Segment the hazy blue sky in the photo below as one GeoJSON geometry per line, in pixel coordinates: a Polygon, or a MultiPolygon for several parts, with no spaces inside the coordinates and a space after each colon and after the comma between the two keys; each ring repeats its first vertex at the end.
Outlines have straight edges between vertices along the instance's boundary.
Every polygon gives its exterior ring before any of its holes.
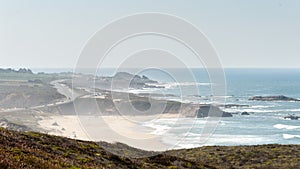
{"type": "MultiPolygon", "coordinates": [[[[86,41],[98,30],[107,23],[114,19],[140,12],[160,12],[172,14],[184,18],[195,25],[207,35],[217,50],[221,61],[224,67],[300,67],[300,1],[296,0],[223,0],[218,1],[182,0],[131,0],[125,1],[121,0],[117,1],[111,0],[107,1],[93,0],[50,0],[46,1],[36,0],[0,0],[0,67],[29,67],[33,68],[42,67],[62,68],[63,67],[73,67],[80,52],[86,41]]],[[[181,56],[184,61],[185,56],[181,56]]]]}

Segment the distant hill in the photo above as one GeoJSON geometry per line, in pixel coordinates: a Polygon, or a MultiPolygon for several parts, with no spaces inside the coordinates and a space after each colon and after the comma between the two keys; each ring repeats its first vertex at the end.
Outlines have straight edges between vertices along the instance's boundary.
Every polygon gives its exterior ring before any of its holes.
{"type": "Polygon", "coordinates": [[[278,169],[279,168],[292,169],[300,168],[300,145],[273,145],[225,147],[219,146],[205,147],[190,149],[175,150],[144,158],[131,158],[114,155],[102,147],[110,147],[111,150],[120,152],[122,151],[127,154],[154,153],[132,148],[123,144],[113,144],[102,142],[98,144],[91,142],[75,140],[61,137],[31,132],[22,132],[10,131],[0,127],[0,169],[10,168],[14,169],[25,168],[41,168],[45,169],[49,168],[53,169],[62,168],[149,168],[167,168],[169,169],[184,168],[258,168],[278,169]]]}
{"type": "Polygon", "coordinates": [[[25,68],[15,69],[10,68],[4,69],[5,68],[0,68],[0,81],[30,81],[35,83],[38,80],[43,81],[41,82],[49,83],[54,80],[61,79],[69,79],[72,77],[72,73],[47,73],[41,72],[35,73],[30,69],[25,68]]]}

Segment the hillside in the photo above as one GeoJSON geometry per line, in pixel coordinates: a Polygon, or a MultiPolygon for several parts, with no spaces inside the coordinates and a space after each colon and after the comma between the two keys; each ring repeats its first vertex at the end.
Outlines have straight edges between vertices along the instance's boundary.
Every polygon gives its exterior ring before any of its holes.
{"type": "Polygon", "coordinates": [[[92,142],[80,141],[66,138],[31,132],[16,132],[0,128],[0,168],[74,168],[300,168],[300,145],[273,145],[251,146],[223,147],[218,146],[189,149],[175,150],[145,158],[135,159],[137,158],[129,158],[115,155],[102,148],[102,146],[109,146],[112,150],[129,154],[134,154],[137,156],[141,153],[146,153],[150,154],[154,152],[147,152],[129,147],[123,144],[112,144],[103,142],[98,144],[92,142]]]}
{"type": "Polygon", "coordinates": [[[38,83],[23,81],[1,81],[0,84],[0,108],[4,109],[21,108],[25,108],[38,106],[50,104],[50,103],[54,103],[66,97],[59,93],[58,93],[56,89],[51,86],[50,84],[42,83],[38,83]]]}
{"type": "MultiPolygon", "coordinates": [[[[61,137],[53,136],[31,132],[26,133],[22,132],[9,131],[5,129],[1,128],[0,135],[0,168],[13,168],[17,169],[22,168],[49,168],[53,169],[58,168],[129,168],[166,168],[169,166],[178,166],[181,168],[187,168],[192,165],[196,168],[202,167],[203,165],[196,164],[190,161],[167,155],[159,155],[149,158],[137,159],[133,159],[117,156],[107,151],[97,144],[92,142],[87,142],[74,140],[61,137]]],[[[119,149],[119,146],[126,146],[122,144],[111,144],[113,148],[119,149]]],[[[138,153],[144,153],[140,149],[138,153]]],[[[109,144],[107,143],[99,143],[102,144],[109,144]]],[[[135,149],[127,149],[130,150],[137,150],[135,149]]]]}

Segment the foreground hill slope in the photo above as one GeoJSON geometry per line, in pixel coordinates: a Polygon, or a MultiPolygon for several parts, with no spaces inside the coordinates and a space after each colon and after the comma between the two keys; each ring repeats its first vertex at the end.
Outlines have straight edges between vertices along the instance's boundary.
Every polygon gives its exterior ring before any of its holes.
{"type": "Polygon", "coordinates": [[[129,147],[123,144],[111,144],[102,142],[98,144],[92,142],[80,141],[66,138],[31,132],[16,132],[0,128],[0,168],[81,168],[300,168],[300,145],[273,145],[251,146],[224,147],[218,146],[189,149],[175,150],[145,158],[135,159],[137,158],[129,158],[115,155],[102,148],[102,146],[109,146],[112,150],[132,154],[137,156],[141,153],[146,153],[151,154],[154,152],[147,152],[129,147]]]}
{"type": "MultiPolygon", "coordinates": [[[[115,155],[107,151],[98,145],[109,144],[107,143],[101,143],[97,144],[93,142],[80,141],[61,137],[31,132],[19,132],[11,131],[1,128],[0,129],[0,169],[7,168],[49,168],[53,169],[58,168],[130,168],[170,168],[178,166],[180,168],[189,168],[193,165],[193,168],[207,168],[203,165],[197,164],[193,162],[168,155],[158,155],[148,158],[136,159],[132,159],[115,155]]],[[[131,151],[133,153],[143,153],[143,151],[132,148],[122,144],[111,144],[111,147],[119,150],[121,149],[131,151]]]]}

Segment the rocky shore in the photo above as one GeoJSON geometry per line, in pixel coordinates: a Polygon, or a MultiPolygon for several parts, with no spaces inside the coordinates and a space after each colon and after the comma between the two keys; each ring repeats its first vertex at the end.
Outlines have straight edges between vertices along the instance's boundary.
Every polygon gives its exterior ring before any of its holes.
{"type": "Polygon", "coordinates": [[[254,96],[250,98],[249,99],[249,100],[262,101],[300,101],[299,99],[289,97],[282,95],[278,95],[280,96],[254,96]]]}

